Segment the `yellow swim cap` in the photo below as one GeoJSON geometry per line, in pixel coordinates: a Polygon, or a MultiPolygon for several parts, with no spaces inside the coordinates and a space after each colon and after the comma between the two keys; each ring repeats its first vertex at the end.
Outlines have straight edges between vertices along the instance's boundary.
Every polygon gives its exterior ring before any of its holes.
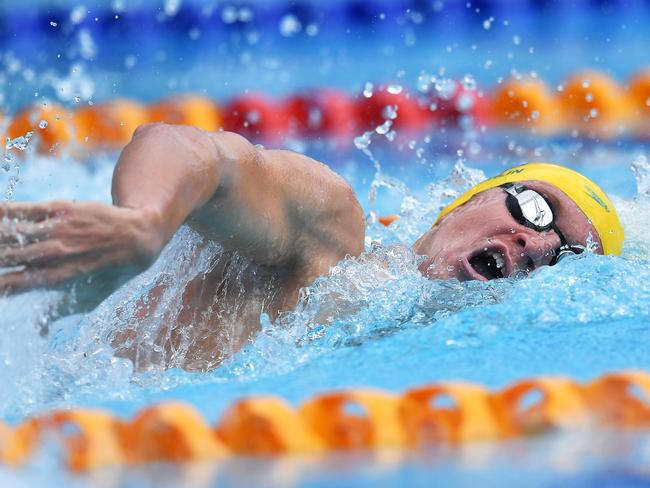
{"type": "Polygon", "coordinates": [[[443,209],[437,219],[436,223],[453,210],[467,202],[476,194],[507,183],[537,180],[552,184],[561,190],[575,203],[591,222],[595,228],[602,244],[604,254],[621,254],[624,237],[624,232],[612,203],[602,189],[592,181],[581,174],[566,167],[558,165],[545,163],[529,163],[509,169],[494,177],[480,183],[469,190],[443,209]]]}

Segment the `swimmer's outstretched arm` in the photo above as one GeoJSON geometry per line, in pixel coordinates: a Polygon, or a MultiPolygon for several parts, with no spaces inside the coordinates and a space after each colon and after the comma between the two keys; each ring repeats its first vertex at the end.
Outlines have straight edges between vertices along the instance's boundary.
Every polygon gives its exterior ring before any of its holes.
{"type": "Polygon", "coordinates": [[[261,264],[294,269],[301,282],[324,272],[347,254],[356,255],[363,250],[363,213],[349,185],[325,166],[301,155],[287,151],[259,149],[235,133],[208,133],[192,127],[151,124],[140,127],[121,154],[113,175],[113,205],[90,202],[57,201],[40,203],[2,203],[0,210],[14,222],[0,233],[0,267],[17,266],[17,270],[0,275],[0,291],[13,292],[36,287],[66,284],[75,280],[93,278],[92,284],[105,284],[107,293],[154,262],[165,244],[183,223],[187,222],[208,238],[218,241],[227,249],[236,250],[261,264]]]}

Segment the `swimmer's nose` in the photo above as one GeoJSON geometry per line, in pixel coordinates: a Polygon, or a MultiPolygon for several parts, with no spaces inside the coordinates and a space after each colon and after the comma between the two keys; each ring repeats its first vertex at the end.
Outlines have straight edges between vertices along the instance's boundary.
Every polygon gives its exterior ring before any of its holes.
{"type": "Polygon", "coordinates": [[[555,255],[556,250],[560,247],[561,243],[559,236],[554,231],[540,232],[526,229],[526,231],[520,231],[513,235],[514,244],[516,249],[513,258],[519,269],[527,269],[531,268],[535,269],[542,266],[548,265],[555,255]]]}

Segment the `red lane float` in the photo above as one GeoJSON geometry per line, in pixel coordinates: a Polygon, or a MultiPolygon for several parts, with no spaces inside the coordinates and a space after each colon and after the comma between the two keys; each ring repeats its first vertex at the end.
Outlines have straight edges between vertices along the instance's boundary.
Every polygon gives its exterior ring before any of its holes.
{"type": "Polygon", "coordinates": [[[288,98],[285,103],[284,108],[288,118],[288,131],[290,135],[316,137],[320,135],[337,139],[349,138],[360,130],[357,114],[357,108],[354,101],[346,92],[330,89],[322,89],[303,94],[295,95],[288,98]]]}
{"type": "Polygon", "coordinates": [[[565,378],[547,377],[524,379],[498,391],[491,391],[480,385],[463,382],[445,382],[416,388],[399,395],[368,389],[357,389],[324,393],[294,408],[279,398],[266,396],[240,400],[228,408],[216,426],[209,425],[193,407],[174,401],[148,407],[138,413],[132,421],[124,421],[107,412],[81,409],[48,413],[26,420],[14,428],[0,422],[0,462],[13,467],[24,466],[43,443],[59,445],[68,469],[81,471],[112,465],[134,465],[150,462],[212,461],[235,455],[269,456],[347,450],[417,449],[428,446],[454,446],[476,441],[492,441],[540,433],[555,429],[598,428],[638,429],[650,427],[650,374],[642,370],[606,374],[585,384],[565,378]]]}
{"type": "Polygon", "coordinates": [[[260,94],[247,94],[235,98],[226,105],[223,118],[223,123],[226,130],[232,131],[257,140],[261,139],[273,141],[282,139],[287,132],[289,126],[288,119],[281,104],[260,94]]]}
{"type": "Polygon", "coordinates": [[[400,88],[388,86],[375,90],[371,97],[360,96],[357,100],[358,121],[361,130],[371,130],[383,124],[388,120],[392,120],[391,129],[402,130],[409,132],[420,131],[430,126],[438,117],[426,102],[420,100],[413,95],[400,88]]]}

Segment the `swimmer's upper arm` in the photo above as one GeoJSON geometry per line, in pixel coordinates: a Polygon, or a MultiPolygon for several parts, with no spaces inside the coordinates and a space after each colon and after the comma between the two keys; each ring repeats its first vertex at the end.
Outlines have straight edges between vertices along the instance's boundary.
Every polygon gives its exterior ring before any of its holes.
{"type": "Polygon", "coordinates": [[[159,230],[152,239],[157,250],[168,240],[183,222],[187,222],[208,238],[217,241],[227,249],[235,250],[254,259],[261,264],[306,267],[322,272],[347,254],[359,254],[363,249],[363,213],[349,185],[326,166],[302,155],[288,151],[260,149],[238,134],[227,132],[210,133],[190,126],[148,124],[138,129],[120,157],[113,177],[113,199],[116,206],[146,209],[159,230]]]}
{"type": "Polygon", "coordinates": [[[259,149],[238,134],[222,132],[211,135],[222,165],[221,183],[211,199],[195,216],[194,221],[203,232],[229,247],[246,252],[260,262],[271,265],[286,264],[316,268],[322,272],[348,254],[358,255],[363,249],[364,225],[362,210],[350,186],[326,166],[305,156],[289,151],[259,149]]]}

